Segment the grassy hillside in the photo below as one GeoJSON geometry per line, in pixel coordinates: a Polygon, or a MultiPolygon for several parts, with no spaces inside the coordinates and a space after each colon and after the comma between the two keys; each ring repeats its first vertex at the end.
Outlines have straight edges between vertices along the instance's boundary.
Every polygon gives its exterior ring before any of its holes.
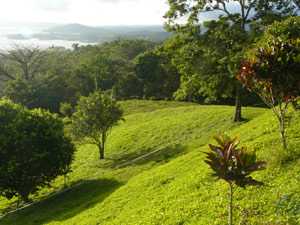
{"type": "MultiPolygon", "coordinates": [[[[125,111],[125,122],[114,129],[109,138],[106,148],[106,160],[100,161],[95,147],[86,145],[79,147],[72,167],[73,171],[67,179],[67,185],[80,184],[74,188],[15,213],[1,219],[0,224],[186,224],[225,224],[227,220],[227,207],[229,199],[228,193],[229,189],[228,184],[222,181],[217,181],[210,176],[211,172],[208,167],[203,161],[204,155],[198,150],[207,150],[207,144],[211,142],[210,134],[226,130],[231,136],[238,135],[242,140],[242,145],[250,146],[257,144],[259,148],[259,159],[269,161],[266,171],[254,173],[253,177],[266,183],[266,187],[251,187],[246,189],[236,188],[234,194],[234,215],[235,223],[246,224],[298,224],[300,220],[300,196],[299,192],[300,184],[299,175],[300,118],[299,114],[290,113],[291,121],[288,125],[288,143],[290,148],[285,154],[280,148],[280,140],[277,121],[270,110],[255,108],[243,108],[244,121],[240,123],[231,123],[234,107],[222,106],[203,106],[192,104],[161,102],[137,101],[127,101],[121,103],[125,111]],[[126,164],[126,162],[158,149],[161,150],[137,161],[126,164]]],[[[64,178],[58,178],[54,183],[52,188],[44,189],[37,195],[31,197],[36,200],[62,189],[64,184],[64,178]]],[[[0,206],[2,213],[11,207],[15,207],[14,203],[2,199],[0,206]]]]}

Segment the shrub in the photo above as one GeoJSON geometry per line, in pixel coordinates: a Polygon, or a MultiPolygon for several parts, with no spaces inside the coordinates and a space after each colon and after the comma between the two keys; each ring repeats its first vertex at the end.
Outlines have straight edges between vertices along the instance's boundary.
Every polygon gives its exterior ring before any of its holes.
{"type": "Polygon", "coordinates": [[[63,131],[63,123],[57,116],[41,109],[29,110],[20,105],[12,103],[10,100],[0,100],[0,139],[1,143],[0,148],[0,194],[8,198],[15,196],[21,197],[24,201],[28,201],[29,194],[35,192],[40,188],[44,186],[49,186],[51,181],[59,175],[64,175],[70,171],[69,165],[72,161],[75,149],[70,138],[66,137],[63,131]]]}

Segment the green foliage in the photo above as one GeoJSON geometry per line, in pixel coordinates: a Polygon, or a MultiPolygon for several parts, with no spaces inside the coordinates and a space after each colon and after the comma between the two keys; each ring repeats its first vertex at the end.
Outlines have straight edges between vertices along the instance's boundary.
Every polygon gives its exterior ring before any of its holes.
{"type": "Polygon", "coordinates": [[[32,99],[33,101],[32,94],[32,85],[29,84],[28,81],[20,79],[16,79],[16,80],[9,81],[4,90],[4,95],[11,100],[16,103],[19,103],[29,108],[32,108],[33,104],[32,99]]]}
{"type": "Polygon", "coordinates": [[[208,164],[215,173],[212,175],[218,177],[218,179],[223,179],[227,182],[231,184],[235,184],[241,187],[245,188],[246,185],[257,185],[264,186],[264,184],[253,179],[249,175],[253,172],[258,170],[260,166],[266,165],[266,162],[256,162],[256,150],[254,147],[251,151],[245,146],[240,149],[236,149],[239,143],[236,136],[233,140],[225,134],[221,134],[221,138],[214,136],[214,139],[218,142],[219,146],[209,145],[211,152],[204,152],[207,154],[205,162],[208,164]]]}
{"type": "Polygon", "coordinates": [[[240,23],[241,24],[248,24],[254,21],[259,21],[263,26],[270,24],[276,20],[284,18],[291,15],[297,15],[300,6],[297,0],[293,1],[279,0],[274,1],[254,0],[246,1],[230,0],[218,1],[212,2],[208,0],[190,0],[192,1],[184,0],[167,0],[170,7],[168,11],[165,15],[167,22],[166,27],[170,30],[178,30],[183,29],[182,25],[177,23],[179,18],[186,16],[189,17],[187,21],[189,24],[198,23],[201,18],[200,15],[206,12],[214,11],[218,11],[230,17],[231,21],[236,24],[240,23]],[[234,9],[229,4],[235,4],[239,5],[240,10],[234,9]],[[252,14],[249,13],[252,11],[252,14]]]}
{"type": "Polygon", "coordinates": [[[271,1],[271,2],[251,0],[252,1],[213,1],[203,0],[199,1],[193,0],[168,0],[169,9],[164,16],[167,20],[165,27],[179,36],[179,39],[184,38],[192,45],[179,45],[178,57],[183,59],[178,66],[180,67],[182,76],[179,90],[175,94],[176,99],[183,99],[196,100],[200,94],[200,101],[203,101],[203,97],[206,102],[215,102],[220,103],[216,100],[232,97],[235,89],[235,102],[236,108],[235,115],[233,120],[238,122],[241,118],[241,93],[239,84],[235,82],[235,76],[239,69],[240,63],[246,48],[254,42],[255,35],[260,34],[253,29],[250,30],[256,34],[248,33],[247,26],[252,22],[264,20],[257,29],[263,29],[268,21],[270,24],[274,19],[266,19],[267,15],[281,14],[280,19],[285,16],[297,14],[299,7],[295,1],[271,1]],[[201,37],[199,23],[202,18],[202,14],[211,11],[219,11],[222,13],[218,21],[203,22],[208,29],[207,33],[201,37]],[[186,23],[182,24],[179,18],[186,18],[186,23]],[[231,9],[231,4],[237,4],[235,10],[231,9]],[[189,60],[184,59],[186,56],[189,60]]]}
{"type": "Polygon", "coordinates": [[[42,68],[48,53],[47,51],[37,46],[32,45],[26,46],[18,44],[13,44],[11,48],[4,51],[0,53],[1,60],[0,69],[0,75],[3,80],[14,80],[18,78],[28,81],[30,83],[32,83],[37,79],[38,73],[42,71],[41,67],[42,68]]]}
{"type": "Polygon", "coordinates": [[[143,96],[143,85],[141,81],[134,72],[130,72],[130,73],[125,74],[121,77],[120,78],[117,84],[117,86],[113,86],[112,92],[113,91],[115,91],[116,95],[117,98],[126,99],[141,99],[143,96]]]}
{"type": "Polygon", "coordinates": [[[177,66],[182,74],[180,88],[175,94],[177,99],[184,99],[187,97],[197,99],[197,98],[206,103],[218,103],[227,101],[228,99],[232,105],[235,87],[235,75],[239,68],[242,57],[242,52],[243,46],[247,45],[247,36],[240,30],[239,26],[232,26],[229,17],[222,17],[217,22],[216,20],[204,22],[204,28],[205,32],[201,34],[190,32],[173,40],[169,47],[180,45],[180,43],[174,43],[181,41],[183,45],[178,49],[173,61],[177,66]]]}
{"type": "Polygon", "coordinates": [[[66,88],[66,81],[59,76],[50,76],[52,75],[41,78],[39,82],[33,84],[29,84],[28,81],[19,79],[11,81],[10,80],[4,90],[4,95],[15,103],[19,103],[26,107],[30,109],[36,108],[40,108],[47,109],[51,112],[59,113],[59,106],[61,101],[65,101],[65,99],[68,99],[68,88],[66,88]]]}
{"type": "Polygon", "coordinates": [[[104,159],[104,150],[105,142],[107,138],[111,131],[112,127],[118,124],[118,121],[122,119],[122,111],[116,101],[109,97],[107,93],[101,93],[101,90],[91,94],[87,97],[81,97],[75,109],[76,110],[72,117],[71,132],[74,139],[82,143],[95,144],[99,149],[100,159],[104,159]]]}
{"type": "MultiPolygon", "coordinates": [[[[269,35],[274,33],[274,28],[281,28],[278,32],[284,32],[288,29],[285,27],[292,23],[296,23],[297,19],[293,18],[289,18],[288,20],[279,24],[276,24],[268,30],[266,30],[266,35],[268,38],[268,42],[261,45],[259,49],[249,59],[242,63],[243,67],[237,79],[246,86],[249,90],[257,93],[261,98],[274,112],[280,123],[280,129],[281,137],[284,148],[287,148],[285,134],[285,115],[289,104],[292,103],[295,108],[299,108],[297,101],[299,96],[300,84],[300,79],[299,75],[300,67],[300,38],[294,33],[286,34],[283,33],[283,35],[290,38],[285,40],[280,37],[269,35]],[[279,109],[275,108],[278,104],[279,109]]],[[[295,32],[300,30],[295,28],[295,32]]],[[[300,23],[299,18],[297,23],[300,23]]]]}
{"type": "Polygon", "coordinates": [[[71,118],[72,115],[74,110],[71,104],[66,102],[64,102],[60,104],[60,108],[59,110],[60,112],[63,116],[71,118]]]}
{"type": "Polygon", "coordinates": [[[151,97],[158,99],[168,98],[166,97],[172,98],[172,94],[176,91],[179,85],[179,75],[175,67],[169,64],[170,57],[163,47],[158,47],[153,51],[147,51],[139,55],[135,59],[135,65],[134,70],[137,77],[139,78],[140,82],[143,86],[143,93],[145,98],[147,99],[151,97]]]}
{"type": "Polygon", "coordinates": [[[300,79],[299,75],[300,67],[300,38],[293,40],[288,40],[286,41],[278,39],[271,42],[260,48],[254,58],[252,58],[248,61],[244,62],[241,74],[237,77],[249,90],[257,92],[270,107],[274,107],[278,103],[284,103],[288,104],[290,102],[296,106],[300,88],[300,79]]]}
{"type": "Polygon", "coordinates": [[[290,16],[290,17],[280,22],[276,21],[270,25],[265,29],[264,34],[261,41],[258,43],[268,42],[275,37],[278,38],[285,40],[294,39],[298,38],[300,33],[300,17],[298,16],[290,16]]]}
{"type": "Polygon", "coordinates": [[[70,170],[69,166],[72,161],[75,149],[69,138],[64,135],[63,127],[63,123],[57,116],[45,111],[38,109],[30,111],[19,105],[15,104],[8,100],[1,100],[0,105],[0,139],[1,143],[0,150],[0,175],[1,179],[0,186],[0,191],[1,195],[10,198],[17,195],[27,202],[29,193],[34,193],[39,189],[50,184],[51,181],[58,176],[67,174],[70,170]]]}
{"type": "MultiPolygon", "coordinates": [[[[3,56],[1,59],[0,72],[5,88],[5,96],[29,108],[42,108],[50,110],[52,112],[59,113],[60,102],[68,102],[75,105],[80,96],[86,96],[98,89],[105,91],[114,88],[114,91],[116,99],[142,98],[143,94],[143,86],[140,80],[134,72],[134,60],[139,54],[152,49],[160,43],[150,41],[140,40],[115,40],[117,41],[107,42],[100,45],[76,47],[76,51],[56,49],[49,49],[40,52],[39,48],[25,48],[17,47],[18,54],[22,54],[22,51],[34,51],[34,54],[41,54],[41,60],[39,65],[35,64],[31,67],[27,65],[31,69],[25,77],[31,77],[24,79],[22,69],[19,64],[7,59],[3,56]],[[13,80],[7,84],[6,80],[13,80]],[[17,76],[21,80],[15,80],[17,76]]],[[[173,85],[174,81],[169,79],[159,86],[154,90],[160,93],[167,93],[167,97],[171,96],[174,88],[171,91],[164,86],[173,85]]],[[[16,50],[12,49],[11,54],[16,50]]],[[[156,84],[160,84],[157,80],[156,84]]]]}

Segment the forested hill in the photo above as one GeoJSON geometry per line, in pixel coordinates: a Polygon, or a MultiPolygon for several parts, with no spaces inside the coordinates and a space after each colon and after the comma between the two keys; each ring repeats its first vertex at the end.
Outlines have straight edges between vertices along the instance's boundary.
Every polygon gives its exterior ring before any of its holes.
{"type": "MultiPolygon", "coordinates": [[[[40,33],[33,34],[32,38],[36,38],[42,40],[57,40],[78,41],[92,43],[99,43],[112,41],[120,39],[139,39],[157,41],[163,41],[172,36],[172,34],[164,30],[163,26],[117,26],[99,27],[95,27],[87,26],[74,23],[76,24],[70,24],[59,26],[49,29],[44,30],[40,33]]],[[[11,34],[6,36],[10,39],[27,39],[21,34],[11,34]]]]}
{"type": "Polygon", "coordinates": [[[56,27],[44,30],[43,32],[56,33],[76,34],[88,34],[92,33],[95,34],[99,34],[108,33],[108,31],[104,30],[105,29],[95,27],[87,26],[75,23],[73,24],[69,24],[65,25],[57,26],[56,27]]]}
{"type": "Polygon", "coordinates": [[[88,26],[76,23],[72,23],[74,24],[69,24],[58,26],[48,29],[47,29],[42,32],[59,33],[82,33],[80,34],[92,33],[105,34],[109,33],[122,34],[126,33],[143,32],[162,32],[167,33],[163,27],[159,25],[147,26],[104,26],[96,27],[88,26]]]}

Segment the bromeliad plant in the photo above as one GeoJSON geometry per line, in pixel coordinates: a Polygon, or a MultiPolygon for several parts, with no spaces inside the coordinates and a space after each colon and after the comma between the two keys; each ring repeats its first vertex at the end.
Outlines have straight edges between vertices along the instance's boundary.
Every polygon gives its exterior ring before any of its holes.
{"type": "Polygon", "coordinates": [[[245,146],[239,149],[236,149],[239,143],[236,136],[233,140],[225,134],[220,133],[220,138],[216,136],[212,137],[218,142],[219,146],[209,145],[211,151],[203,153],[207,154],[205,162],[209,165],[214,172],[216,172],[212,175],[218,177],[218,179],[222,179],[229,183],[230,187],[230,196],[229,219],[229,224],[232,225],[232,206],[233,188],[234,184],[243,188],[247,185],[251,185],[264,186],[264,183],[253,179],[250,175],[252,172],[257,171],[264,168],[260,166],[266,165],[266,162],[256,162],[256,147],[250,150],[245,146]]]}

